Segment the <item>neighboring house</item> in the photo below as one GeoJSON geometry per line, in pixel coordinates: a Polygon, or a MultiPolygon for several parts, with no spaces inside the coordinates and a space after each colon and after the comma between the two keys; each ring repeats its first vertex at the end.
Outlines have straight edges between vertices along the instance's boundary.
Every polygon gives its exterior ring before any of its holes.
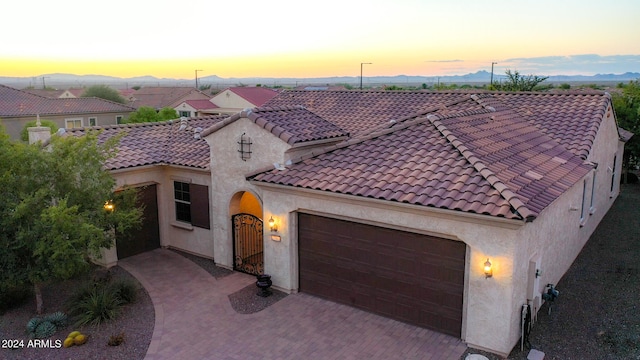
{"type": "Polygon", "coordinates": [[[128,104],[136,109],[143,106],[147,107],[151,107],[159,111],[163,108],[168,107],[174,108],[187,100],[206,100],[210,99],[210,96],[192,87],[143,87],[128,96],[129,102],[128,104]]]}
{"type": "Polygon", "coordinates": [[[140,186],[147,209],[145,230],[153,239],[133,234],[134,242],[119,242],[116,250],[105,251],[102,262],[111,266],[117,259],[160,246],[172,247],[212,259],[218,265],[253,274],[269,273],[275,287],[288,292],[304,292],[458,337],[471,346],[507,355],[520,338],[522,306],[529,304],[535,313],[541,308],[547,284],[556,284],[567,270],[618,195],[623,145],[632,134],[618,129],[609,94],[375,92],[343,91],[285,91],[261,106],[226,117],[195,118],[176,122],[107,126],[101,136],[124,132],[118,155],[107,163],[119,186],[140,186]]]}
{"type": "Polygon", "coordinates": [[[211,114],[224,114],[231,115],[239,112],[245,109],[257,107],[261,106],[278,95],[278,91],[263,87],[231,87],[221,91],[209,100],[217,107],[213,110],[205,112],[211,114]]]}
{"type": "Polygon", "coordinates": [[[6,86],[0,84],[0,121],[5,127],[9,135],[13,138],[19,138],[22,130],[27,122],[36,120],[38,118],[55,122],[59,128],[74,128],[90,126],[98,126],[114,124],[127,117],[134,109],[128,106],[99,98],[49,98],[6,86]]]}
{"type": "Polygon", "coordinates": [[[37,89],[26,89],[25,91],[33,94],[50,98],[76,98],[80,97],[84,93],[85,89],[81,88],[72,88],[65,90],[59,90],[37,89]]]}
{"type": "Polygon", "coordinates": [[[196,117],[205,116],[208,114],[215,114],[218,107],[209,100],[205,99],[201,99],[199,100],[187,100],[183,102],[174,108],[180,117],[196,117]]]}
{"type": "Polygon", "coordinates": [[[87,90],[83,88],[69,88],[71,89],[64,90],[62,94],[58,97],[61,98],[78,98],[82,96],[82,94],[87,90]]]}

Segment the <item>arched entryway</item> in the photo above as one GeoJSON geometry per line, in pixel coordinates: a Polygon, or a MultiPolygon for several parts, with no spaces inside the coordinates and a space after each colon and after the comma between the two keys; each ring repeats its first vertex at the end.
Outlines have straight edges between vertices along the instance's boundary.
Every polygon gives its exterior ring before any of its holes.
{"type": "Polygon", "coordinates": [[[254,195],[247,191],[243,191],[237,193],[232,197],[229,210],[231,215],[233,246],[233,266],[234,270],[256,275],[262,274],[264,270],[262,206],[260,200],[254,195]]]}

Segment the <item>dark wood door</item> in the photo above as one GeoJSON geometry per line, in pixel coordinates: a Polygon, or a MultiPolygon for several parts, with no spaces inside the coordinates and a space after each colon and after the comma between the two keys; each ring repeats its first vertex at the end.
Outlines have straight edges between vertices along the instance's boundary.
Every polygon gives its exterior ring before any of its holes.
{"type": "Polygon", "coordinates": [[[138,188],[138,205],[144,205],[142,225],[138,230],[132,231],[125,234],[117,234],[116,241],[118,259],[122,259],[148,251],[155,249],[160,247],[159,222],[158,218],[157,189],[155,184],[138,188]]]}
{"type": "Polygon", "coordinates": [[[457,337],[461,335],[466,245],[462,242],[363,224],[300,213],[298,217],[299,275],[299,290],[314,295],[402,321],[431,329],[457,337]]]}

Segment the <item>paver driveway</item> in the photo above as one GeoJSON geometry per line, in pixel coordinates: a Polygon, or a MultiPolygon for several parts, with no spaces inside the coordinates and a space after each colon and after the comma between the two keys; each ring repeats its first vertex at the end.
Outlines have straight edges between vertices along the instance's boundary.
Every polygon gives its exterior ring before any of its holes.
{"type": "Polygon", "coordinates": [[[187,259],[169,250],[159,249],[122,260],[118,263],[139,280],[152,298],[156,316],[153,337],[146,356],[147,360],[166,359],[454,359],[459,359],[467,347],[462,341],[453,337],[399,322],[304,294],[292,294],[258,313],[250,314],[238,314],[231,306],[228,295],[256,282],[253,276],[237,273],[217,279],[187,259]]]}

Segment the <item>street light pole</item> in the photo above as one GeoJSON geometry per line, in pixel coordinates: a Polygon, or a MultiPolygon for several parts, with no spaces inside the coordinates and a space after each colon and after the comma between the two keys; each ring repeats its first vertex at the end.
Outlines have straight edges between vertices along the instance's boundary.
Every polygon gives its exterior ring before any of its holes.
{"type": "Polygon", "coordinates": [[[195,88],[198,89],[198,72],[200,71],[204,71],[202,70],[195,70],[195,88]]]}
{"type": "Polygon", "coordinates": [[[492,88],[493,82],[493,77],[494,69],[494,65],[498,63],[496,62],[492,62],[491,73],[490,85],[492,88]]]}
{"type": "Polygon", "coordinates": [[[363,88],[363,65],[368,64],[373,64],[371,63],[361,63],[361,68],[360,85],[360,90],[364,89],[363,88]]]}

